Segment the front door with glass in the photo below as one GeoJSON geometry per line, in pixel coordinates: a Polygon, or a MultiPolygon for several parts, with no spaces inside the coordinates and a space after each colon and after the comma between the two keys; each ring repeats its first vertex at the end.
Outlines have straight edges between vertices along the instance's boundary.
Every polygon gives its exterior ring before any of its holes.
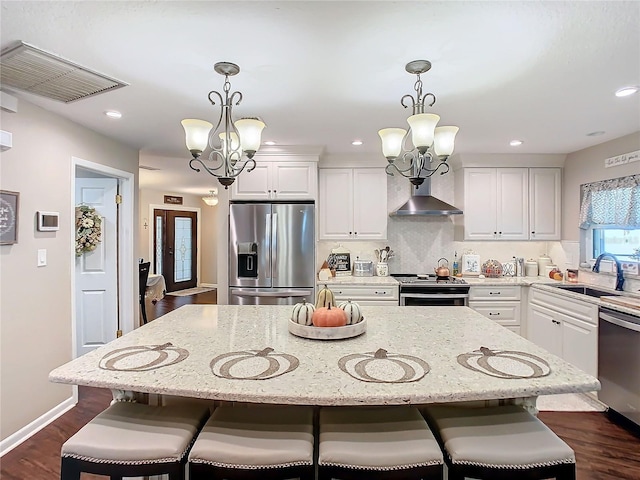
{"type": "Polygon", "coordinates": [[[171,292],[196,287],[197,285],[197,212],[166,210],[155,209],[154,214],[154,268],[155,273],[162,274],[165,278],[167,292],[171,292]]]}

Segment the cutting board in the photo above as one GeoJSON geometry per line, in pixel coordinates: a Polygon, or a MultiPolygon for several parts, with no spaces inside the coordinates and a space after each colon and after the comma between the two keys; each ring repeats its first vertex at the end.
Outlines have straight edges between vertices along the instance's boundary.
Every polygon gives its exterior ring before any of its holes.
{"type": "Polygon", "coordinates": [[[611,303],[627,307],[629,308],[640,309],[640,299],[633,298],[621,296],[601,296],[600,300],[611,303]]]}

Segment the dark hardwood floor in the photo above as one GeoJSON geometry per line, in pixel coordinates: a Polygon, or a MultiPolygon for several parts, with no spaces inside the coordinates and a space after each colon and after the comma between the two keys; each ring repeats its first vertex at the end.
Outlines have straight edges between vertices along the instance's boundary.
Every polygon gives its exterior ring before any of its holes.
{"type": "MultiPolygon", "coordinates": [[[[541,412],[538,417],[575,450],[578,468],[577,480],[640,480],[640,438],[609,420],[606,414],[598,413],[547,412],[541,412]]],[[[0,480],[59,480],[60,468],[60,450],[62,444],[92,418],[107,407],[112,397],[109,390],[81,387],[79,391],[79,401],[78,405],[0,459],[0,480]]],[[[217,299],[215,290],[187,297],[167,296],[156,304],[148,306],[147,315],[150,320],[186,304],[215,304],[217,299]]],[[[84,474],[81,480],[103,480],[107,477],[84,474]]]]}

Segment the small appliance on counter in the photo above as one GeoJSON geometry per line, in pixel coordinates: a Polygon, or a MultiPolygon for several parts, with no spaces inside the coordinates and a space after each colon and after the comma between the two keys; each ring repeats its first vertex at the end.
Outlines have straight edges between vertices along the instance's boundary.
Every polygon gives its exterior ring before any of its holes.
{"type": "Polygon", "coordinates": [[[353,263],[353,276],[358,277],[370,277],[374,275],[374,266],[373,261],[364,260],[356,259],[353,263]]]}

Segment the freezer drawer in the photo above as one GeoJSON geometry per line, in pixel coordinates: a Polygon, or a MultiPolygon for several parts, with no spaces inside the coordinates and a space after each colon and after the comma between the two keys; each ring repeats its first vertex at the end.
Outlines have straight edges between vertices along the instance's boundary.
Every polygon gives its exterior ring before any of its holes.
{"type": "Polygon", "coordinates": [[[314,288],[284,288],[280,289],[268,288],[260,288],[256,289],[248,288],[239,288],[231,287],[229,290],[229,304],[234,305],[292,305],[302,301],[303,299],[310,303],[314,303],[314,288]]]}

